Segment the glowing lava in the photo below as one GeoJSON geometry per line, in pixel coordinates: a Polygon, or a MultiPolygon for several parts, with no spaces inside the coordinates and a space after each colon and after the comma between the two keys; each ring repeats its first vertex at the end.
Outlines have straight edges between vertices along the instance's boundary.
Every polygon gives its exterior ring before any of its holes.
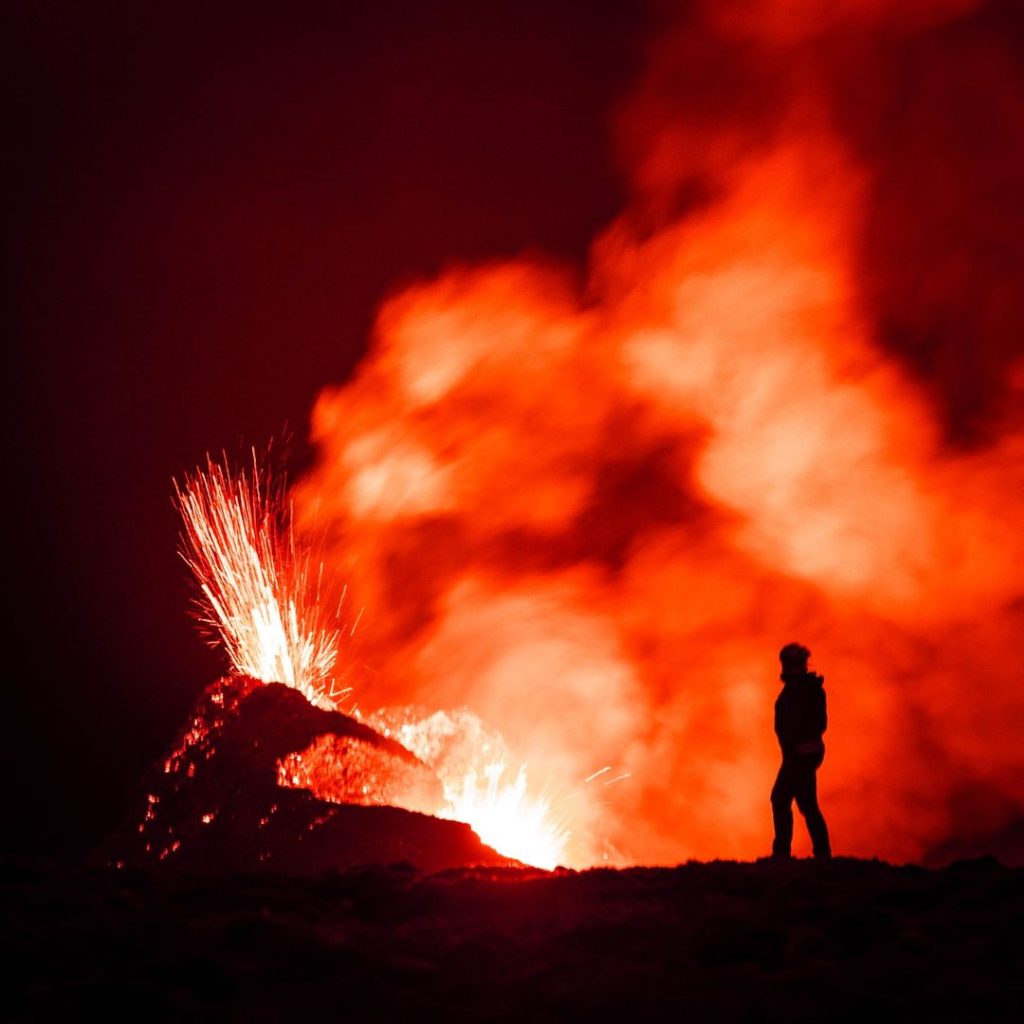
{"type": "MultiPolygon", "coordinates": [[[[322,608],[322,568],[318,566],[314,582],[312,554],[297,543],[281,501],[261,475],[255,461],[251,477],[208,460],[206,468],[189,477],[175,491],[184,522],[182,553],[202,589],[201,621],[212,629],[215,642],[224,644],[236,673],[266,682],[282,682],[295,688],[314,705],[332,711],[343,692],[332,684],[340,631],[328,628],[322,608]]],[[[504,780],[505,760],[493,760],[503,741],[484,732],[474,716],[439,713],[421,721],[406,721],[399,738],[437,772],[443,787],[443,800],[432,799],[392,764],[382,773],[344,741],[326,742],[326,736],[278,763],[278,785],[306,790],[331,803],[390,804],[469,824],[487,844],[506,856],[540,867],[553,867],[563,861],[568,830],[553,820],[548,800],[528,794],[525,764],[512,779],[504,780]],[[439,755],[439,739],[445,740],[444,751],[453,750],[452,736],[461,723],[459,764],[439,755]]],[[[203,738],[188,732],[183,751],[203,738]]]]}
{"type": "Polygon", "coordinates": [[[552,869],[564,862],[568,830],[553,823],[549,802],[543,797],[531,797],[527,790],[527,766],[522,764],[514,779],[505,779],[506,765],[500,761],[485,765],[481,773],[472,772],[463,777],[462,789],[453,793],[446,786],[446,795],[450,805],[437,815],[468,823],[485,843],[504,854],[534,866],[552,869]]]}
{"type": "Polygon", "coordinates": [[[444,801],[434,812],[437,816],[469,824],[485,843],[507,856],[547,870],[568,862],[567,847],[571,832],[563,820],[558,819],[547,796],[530,793],[527,766],[522,763],[517,772],[506,771],[511,757],[503,738],[468,710],[424,715],[409,707],[379,712],[370,719],[378,731],[397,740],[434,770],[442,784],[444,801]]]}

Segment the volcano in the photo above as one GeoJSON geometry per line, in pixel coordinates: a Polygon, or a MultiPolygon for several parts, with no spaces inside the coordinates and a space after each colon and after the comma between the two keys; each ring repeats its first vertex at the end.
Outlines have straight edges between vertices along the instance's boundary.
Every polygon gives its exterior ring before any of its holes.
{"type": "Polygon", "coordinates": [[[441,785],[432,771],[404,747],[344,713],[316,708],[292,687],[229,675],[206,688],[168,751],[143,777],[138,796],[123,823],[95,854],[99,863],[121,868],[222,872],[268,870],[282,874],[307,876],[364,864],[410,863],[429,873],[455,867],[516,864],[483,844],[469,826],[424,814],[440,803],[441,785]],[[305,788],[315,782],[317,793],[331,797],[323,800],[305,788]]]}

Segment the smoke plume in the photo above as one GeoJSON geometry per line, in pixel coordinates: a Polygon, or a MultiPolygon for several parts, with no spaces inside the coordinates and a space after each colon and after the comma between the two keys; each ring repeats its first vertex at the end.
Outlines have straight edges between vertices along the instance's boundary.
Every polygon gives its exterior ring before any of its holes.
{"type": "Polygon", "coordinates": [[[642,863],[763,855],[770,846],[769,792],[778,757],[771,719],[780,646],[799,639],[826,678],[831,725],[819,790],[838,853],[922,861],[991,849],[1010,860],[1024,857],[1024,708],[1019,647],[1024,625],[1024,415],[1024,304],[1015,278],[1024,252],[1018,185],[1024,171],[1024,79],[1009,8],[958,1],[762,2],[693,4],[663,16],[644,76],[617,113],[618,151],[633,187],[631,205],[595,242],[584,274],[532,259],[459,267],[390,296],[379,312],[370,353],[349,382],[322,391],[312,416],[317,465],[293,492],[299,522],[326,538],[329,565],[365,612],[360,628],[361,703],[470,709],[500,733],[565,810],[580,863],[605,855],[642,863]]]}

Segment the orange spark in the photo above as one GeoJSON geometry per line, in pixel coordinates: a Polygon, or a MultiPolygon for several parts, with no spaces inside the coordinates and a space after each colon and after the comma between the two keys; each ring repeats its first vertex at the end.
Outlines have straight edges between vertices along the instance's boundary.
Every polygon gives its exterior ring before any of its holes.
{"type": "Polygon", "coordinates": [[[333,682],[340,632],[330,626],[322,609],[323,567],[296,543],[289,515],[256,464],[255,452],[251,476],[207,459],[207,465],[175,485],[177,505],[184,521],[180,553],[195,575],[200,588],[199,620],[211,629],[214,644],[222,643],[236,672],[267,682],[281,682],[296,688],[313,704],[331,711],[342,692],[333,682]]]}

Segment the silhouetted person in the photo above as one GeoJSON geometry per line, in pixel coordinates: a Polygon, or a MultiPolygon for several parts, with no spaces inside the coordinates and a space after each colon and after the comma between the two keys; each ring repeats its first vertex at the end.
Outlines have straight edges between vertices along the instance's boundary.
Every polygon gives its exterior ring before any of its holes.
{"type": "Polygon", "coordinates": [[[828,830],[817,800],[816,773],[824,758],[823,734],[827,726],[826,699],[821,675],[808,670],[809,650],[800,644],[789,643],[780,651],[782,690],[775,703],[775,729],[782,751],[782,763],[771,794],[775,834],[772,857],[785,858],[790,857],[793,829],[792,803],[794,799],[805,820],[812,841],[815,858],[828,859],[831,855],[828,830]]]}

